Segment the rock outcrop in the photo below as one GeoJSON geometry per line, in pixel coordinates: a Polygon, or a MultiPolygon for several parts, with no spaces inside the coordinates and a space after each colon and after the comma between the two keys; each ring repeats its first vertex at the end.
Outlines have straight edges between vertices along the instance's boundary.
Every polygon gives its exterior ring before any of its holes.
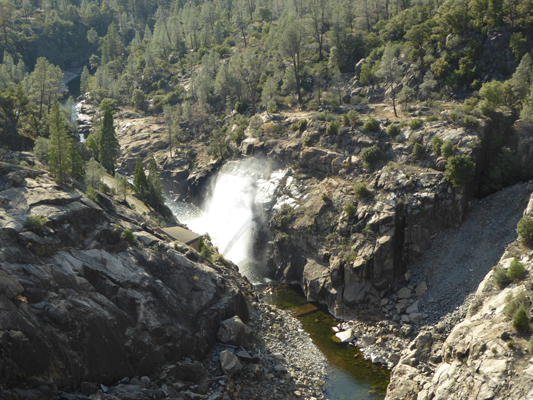
{"type": "Polygon", "coordinates": [[[159,367],[192,357],[202,360],[208,355],[216,340],[219,322],[236,315],[244,322],[248,319],[247,297],[252,291],[250,285],[238,274],[236,266],[223,260],[215,263],[200,263],[189,260],[180,250],[191,251],[187,246],[173,243],[171,239],[138,214],[101,193],[97,203],[85,196],[76,183],[70,186],[58,186],[29,153],[14,153],[0,150],[0,350],[0,386],[4,389],[23,387],[39,391],[37,397],[44,398],[57,390],[73,390],[82,388],[82,383],[92,382],[107,385],[126,377],[149,375],[159,367]],[[131,230],[138,240],[132,245],[121,238],[120,230],[131,230]]]}

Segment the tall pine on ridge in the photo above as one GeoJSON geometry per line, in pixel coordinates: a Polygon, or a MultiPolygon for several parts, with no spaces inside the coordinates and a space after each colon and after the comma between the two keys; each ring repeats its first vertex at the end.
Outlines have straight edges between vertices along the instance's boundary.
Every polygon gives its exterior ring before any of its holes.
{"type": "Polygon", "coordinates": [[[60,110],[58,101],[56,99],[53,104],[49,118],[49,130],[50,134],[49,141],[50,163],[50,171],[58,182],[62,182],[70,169],[70,165],[71,157],[69,157],[69,149],[70,141],[65,126],[64,120],[60,110]]]}
{"type": "Polygon", "coordinates": [[[148,182],[144,170],[141,157],[138,154],[136,161],[134,177],[134,184],[133,189],[136,197],[144,201],[148,193],[148,182]]]}
{"type": "Polygon", "coordinates": [[[107,171],[109,173],[114,176],[115,170],[115,163],[118,157],[120,147],[116,136],[112,113],[110,109],[106,108],[104,112],[103,124],[101,130],[99,145],[99,159],[102,165],[107,171]]]}
{"type": "Polygon", "coordinates": [[[159,208],[159,204],[163,203],[163,189],[156,161],[155,160],[153,154],[151,154],[149,164],[148,170],[149,174],[147,180],[148,178],[148,200],[149,204],[156,208],[159,208]]]}

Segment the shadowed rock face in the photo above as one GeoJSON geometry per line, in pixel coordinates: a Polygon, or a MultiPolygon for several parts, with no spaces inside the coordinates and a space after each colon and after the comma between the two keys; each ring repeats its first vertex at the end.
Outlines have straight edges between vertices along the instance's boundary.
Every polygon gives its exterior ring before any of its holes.
{"type": "MultiPolygon", "coordinates": [[[[143,220],[139,215],[107,198],[95,203],[75,189],[68,191],[63,187],[58,187],[48,175],[13,163],[3,163],[0,178],[0,353],[0,387],[34,387],[46,382],[64,390],[78,387],[84,381],[110,384],[126,376],[149,374],[162,365],[176,362],[186,357],[204,358],[214,343],[220,321],[236,315],[246,322],[248,315],[245,293],[252,291],[232,264],[202,264],[193,262],[174,248],[161,231],[146,232],[141,227],[143,220]],[[113,227],[117,224],[144,238],[150,234],[153,244],[148,248],[139,240],[133,245],[128,245],[113,227]],[[30,227],[26,222],[27,215],[46,216],[43,225],[30,227]],[[14,172],[23,179],[6,179],[7,174],[14,172]]],[[[0,160],[25,157],[33,164],[32,156],[1,151],[0,160]]],[[[191,250],[181,245],[175,248],[191,250]]]]}

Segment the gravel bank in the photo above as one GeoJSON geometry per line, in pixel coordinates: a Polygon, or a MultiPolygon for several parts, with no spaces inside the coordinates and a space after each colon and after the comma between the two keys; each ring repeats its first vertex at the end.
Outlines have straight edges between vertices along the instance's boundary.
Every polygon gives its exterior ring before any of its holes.
{"type": "Polygon", "coordinates": [[[531,184],[526,183],[512,186],[476,202],[466,220],[460,228],[444,231],[435,238],[431,247],[410,269],[411,274],[410,283],[415,285],[423,281],[427,282],[428,294],[420,299],[419,310],[429,315],[424,324],[433,325],[440,322],[451,327],[464,318],[477,287],[493,266],[497,264],[507,245],[517,238],[516,227],[527,204],[531,190],[531,184]]]}
{"type": "MultiPolygon", "coordinates": [[[[252,360],[246,364],[241,373],[230,378],[224,377],[216,381],[210,388],[210,400],[219,399],[240,399],[244,400],[255,399],[325,399],[324,395],[326,375],[326,359],[315,346],[299,321],[291,316],[289,311],[280,310],[273,306],[262,303],[253,303],[249,324],[252,329],[255,340],[250,353],[252,360]]],[[[224,350],[228,350],[228,346],[218,345],[215,349],[209,370],[210,376],[222,376],[219,353],[224,350]]]]}

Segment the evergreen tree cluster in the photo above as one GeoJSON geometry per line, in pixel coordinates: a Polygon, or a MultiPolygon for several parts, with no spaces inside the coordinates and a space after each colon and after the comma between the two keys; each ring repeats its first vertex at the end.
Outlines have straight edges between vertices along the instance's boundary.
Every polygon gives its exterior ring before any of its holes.
{"type": "Polygon", "coordinates": [[[152,153],[149,158],[148,173],[148,177],[145,173],[141,157],[137,156],[135,168],[133,189],[136,197],[146,202],[156,209],[164,202],[163,189],[156,161],[152,153]]]}

